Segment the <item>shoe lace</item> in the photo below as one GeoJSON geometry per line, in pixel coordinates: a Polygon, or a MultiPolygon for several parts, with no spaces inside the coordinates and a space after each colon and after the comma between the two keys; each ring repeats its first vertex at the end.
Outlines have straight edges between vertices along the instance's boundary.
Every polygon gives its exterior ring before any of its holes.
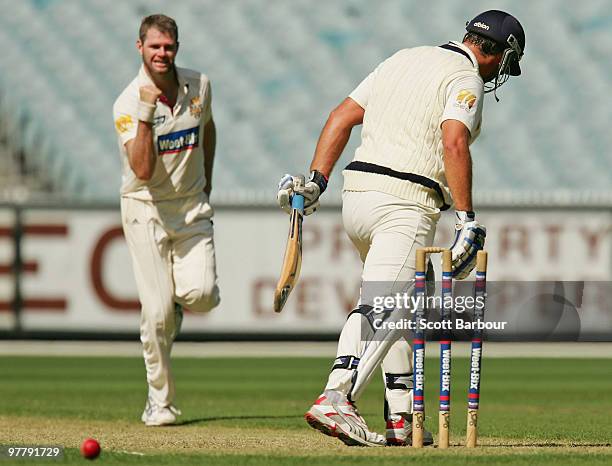
{"type": "Polygon", "coordinates": [[[348,404],[351,408],[355,417],[359,420],[359,422],[363,424],[363,425],[367,425],[364,418],[361,415],[355,403],[353,402],[349,402],[348,404]]]}
{"type": "Polygon", "coordinates": [[[352,412],[352,414],[355,420],[354,421],[361,425],[365,435],[370,441],[384,441],[384,437],[377,433],[370,430],[365,420],[361,415],[355,403],[353,402],[348,402],[347,404],[352,412]]]}

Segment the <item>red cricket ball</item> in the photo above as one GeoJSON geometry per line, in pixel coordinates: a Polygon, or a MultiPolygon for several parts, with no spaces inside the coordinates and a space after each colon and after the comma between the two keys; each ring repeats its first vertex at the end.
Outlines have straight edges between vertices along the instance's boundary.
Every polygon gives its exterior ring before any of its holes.
{"type": "Polygon", "coordinates": [[[81,448],[81,452],[84,457],[92,460],[98,457],[100,453],[101,449],[98,441],[92,438],[86,438],[82,444],[81,448]]]}

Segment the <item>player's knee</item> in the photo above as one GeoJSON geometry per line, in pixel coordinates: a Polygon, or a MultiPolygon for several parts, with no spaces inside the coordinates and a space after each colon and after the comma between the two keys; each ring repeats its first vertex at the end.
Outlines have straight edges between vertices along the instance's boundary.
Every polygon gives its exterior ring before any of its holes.
{"type": "Polygon", "coordinates": [[[215,283],[214,285],[190,290],[183,298],[184,304],[190,311],[198,313],[205,313],[210,311],[220,303],[220,299],[218,286],[215,283]]]}

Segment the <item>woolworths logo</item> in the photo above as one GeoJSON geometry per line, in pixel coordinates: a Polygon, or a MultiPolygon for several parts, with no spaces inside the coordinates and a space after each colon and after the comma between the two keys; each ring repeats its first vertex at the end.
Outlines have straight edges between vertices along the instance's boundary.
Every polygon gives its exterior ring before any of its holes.
{"type": "Polygon", "coordinates": [[[472,25],[475,27],[481,28],[485,30],[489,30],[490,28],[489,26],[481,22],[477,22],[472,25]]]}

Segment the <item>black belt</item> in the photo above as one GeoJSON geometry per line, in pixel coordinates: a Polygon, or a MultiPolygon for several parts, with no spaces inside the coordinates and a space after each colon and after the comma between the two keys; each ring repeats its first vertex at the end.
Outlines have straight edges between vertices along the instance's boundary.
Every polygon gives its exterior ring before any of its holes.
{"type": "Polygon", "coordinates": [[[390,168],[362,161],[354,161],[348,164],[345,169],[348,170],[384,175],[410,182],[419,184],[427,188],[435,191],[442,201],[441,211],[448,210],[451,206],[446,203],[441,186],[433,180],[424,176],[412,173],[400,172],[394,170],[390,168]]]}

